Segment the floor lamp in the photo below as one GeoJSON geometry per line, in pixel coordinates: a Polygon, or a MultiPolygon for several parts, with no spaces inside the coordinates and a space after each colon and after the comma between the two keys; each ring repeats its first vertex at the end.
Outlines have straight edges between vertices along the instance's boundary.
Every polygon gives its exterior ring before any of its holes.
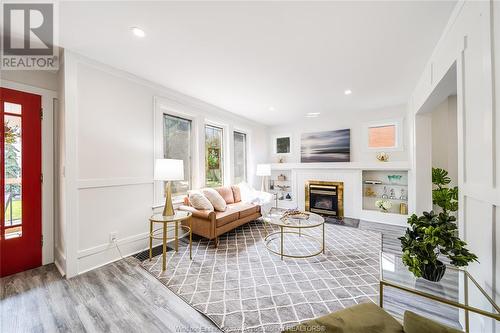
{"type": "Polygon", "coordinates": [[[257,166],[256,175],[262,177],[261,191],[265,192],[267,188],[266,179],[266,177],[271,176],[271,165],[269,164],[258,164],[257,166]]]}

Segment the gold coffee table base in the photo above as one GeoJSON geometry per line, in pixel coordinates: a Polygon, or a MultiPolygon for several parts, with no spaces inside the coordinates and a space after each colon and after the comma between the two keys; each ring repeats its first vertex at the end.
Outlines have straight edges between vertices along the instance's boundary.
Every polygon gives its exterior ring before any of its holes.
{"type": "Polygon", "coordinates": [[[287,227],[280,226],[280,230],[267,234],[267,225],[265,228],[267,236],[264,239],[264,244],[269,251],[280,256],[283,261],[283,257],[294,258],[308,258],[316,256],[325,253],[325,241],[324,224],[322,224],[322,238],[320,239],[314,237],[310,235],[303,233],[301,229],[312,228],[303,226],[299,227],[288,227],[293,229],[298,229],[298,231],[292,230],[285,230],[287,227]],[[286,253],[285,254],[284,247],[285,234],[292,234],[299,235],[299,237],[304,237],[319,245],[320,250],[312,254],[302,255],[294,255],[286,253]],[[270,247],[270,243],[278,239],[279,239],[280,243],[279,252],[275,250],[270,247]],[[279,234],[279,237],[271,237],[279,234]]]}

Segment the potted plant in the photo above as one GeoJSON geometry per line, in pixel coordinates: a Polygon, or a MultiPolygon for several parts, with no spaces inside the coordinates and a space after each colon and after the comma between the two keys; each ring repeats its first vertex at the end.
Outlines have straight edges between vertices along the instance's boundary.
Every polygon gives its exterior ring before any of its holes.
{"type": "Polygon", "coordinates": [[[433,194],[433,204],[438,206],[442,210],[438,215],[434,211],[424,212],[422,216],[412,215],[408,220],[409,227],[404,236],[399,238],[402,244],[403,262],[416,277],[421,277],[434,282],[440,281],[447,267],[439,259],[440,255],[446,257],[450,260],[450,264],[459,267],[467,266],[469,262],[477,261],[477,257],[466,248],[466,243],[459,238],[455,216],[449,214],[458,210],[458,190],[456,186],[452,188],[446,187],[451,181],[447,171],[439,168],[432,168],[432,181],[434,185],[433,194]]]}

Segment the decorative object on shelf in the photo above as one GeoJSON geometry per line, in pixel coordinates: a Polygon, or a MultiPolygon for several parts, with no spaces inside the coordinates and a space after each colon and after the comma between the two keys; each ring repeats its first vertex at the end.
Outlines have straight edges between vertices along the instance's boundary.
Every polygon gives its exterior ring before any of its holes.
{"type": "Polygon", "coordinates": [[[388,154],[384,152],[381,152],[376,155],[377,160],[381,162],[387,162],[389,160],[389,156],[388,154]]]}
{"type": "Polygon", "coordinates": [[[406,195],[405,190],[403,187],[400,191],[400,200],[405,200],[407,199],[406,195]]]}
{"type": "Polygon", "coordinates": [[[275,185],[275,187],[282,191],[284,191],[288,189],[289,188],[291,187],[287,185],[275,185]]]}
{"type": "Polygon", "coordinates": [[[370,187],[366,187],[365,190],[365,196],[368,197],[376,197],[376,192],[370,187]]]}
{"type": "Polygon", "coordinates": [[[184,180],[184,164],[183,160],[171,159],[156,159],[155,163],[154,174],[154,180],[166,181],[165,188],[165,204],[162,216],[171,216],[175,215],[172,203],[171,188],[171,181],[184,180]]]}
{"type": "Polygon", "coordinates": [[[258,176],[262,176],[261,191],[266,191],[266,177],[272,176],[271,175],[271,165],[269,164],[259,164],[257,165],[256,174],[258,176]]]}
{"type": "Polygon", "coordinates": [[[387,191],[387,187],[385,186],[384,185],[383,193],[381,197],[383,199],[388,199],[387,191]]]}
{"type": "Polygon", "coordinates": [[[390,192],[390,197],[388,198],[392,199],[396,199],[394,188],[393,190],[391,187],[390,192]]]}
{"type": "Polygon", "coordinates": [[[312,133],[303,133],[301,137],[301,163],[326,162],[350,162],[350,129],[340,130],[328,131],[312,133]]]}
{"type": "Polygon", "coordinates": [[[286,157],[284,156],[278,156],[278,160],[277,158],[278,163],[285,163],[286,161],[286,157]]]}
{"type": "Polygon", "coordinates": [[[444,187],[452,181],[445,169],[432,168],[432,181],[435,187],[433,191],[433,204],[439,206],[442,210],[438,215],[433,211],[424,213],[419,217],[414,213],[408,220],[409,227],[404,236],[399,238],[402,245],[403,254],[402,261],[414,275],[435,282],[440,281],[447,267],[438,259],[440,255],[447,257],[452,265],[459,267],[463,267],[478,259],[476,255],[472,253],[464,246],[468,245],[458,237],[456,218],[449,214],[458,210],[458,190],[456,186],[452,188],[444,187]]]}
{"type": "Polygon", "coordinates": [[[400,175],[387,175],[388,179],[391,184],[396,184],[401,180],[402,176],[400,175]]]}
{"type": "Polygon", "coordinates": [[[388,212],[392,207],[392,202],[387,200],[378,200],[375,202],[375,206],[380,209],[380,211],[384,212],[388,212]]]}
{"type": "Polygon", "coordinates": [[[291,200],[291,196],[288,192],[285,197],[285,199],[290,200],[291,200]]]}
{"type": "Polygon", "coordinates": [[[408,211],[407,204],[405,203],[400,203],[400,214],[405,215],[409,214],[408,213],[408,211]]]}
{"type": "Polygon", "coordinates": [[[382,184],[382,182],[378,180],[365,180],[364,183],[367,184],[373,185],[382,184]]]}
{"type": "Polygon", "coordinates": [[[270,190],[274,190],[275,185],[274,184],[274,180],[270,180],[269,185],[270,183],[270,190]]]}
{"type": "Polygon", "coordinates": [[[278,181],[286,181],[286,176],[283,174],[281,174],[277,177],[278,181]]]}

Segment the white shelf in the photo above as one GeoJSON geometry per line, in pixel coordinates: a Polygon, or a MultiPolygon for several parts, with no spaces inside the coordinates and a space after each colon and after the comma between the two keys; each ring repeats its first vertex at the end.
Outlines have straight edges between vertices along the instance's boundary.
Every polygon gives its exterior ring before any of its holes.
{"type": "Polygon", "coordinates": [[[305,169],[342,169],[365,170],[386,170],[403,171],[407,171],[411,169],[409,162],[375,162],[371,163],[357,162],[333,162],[331,163],[277,163],[271,164],[272,170],[282,170],[305,169]]]}

